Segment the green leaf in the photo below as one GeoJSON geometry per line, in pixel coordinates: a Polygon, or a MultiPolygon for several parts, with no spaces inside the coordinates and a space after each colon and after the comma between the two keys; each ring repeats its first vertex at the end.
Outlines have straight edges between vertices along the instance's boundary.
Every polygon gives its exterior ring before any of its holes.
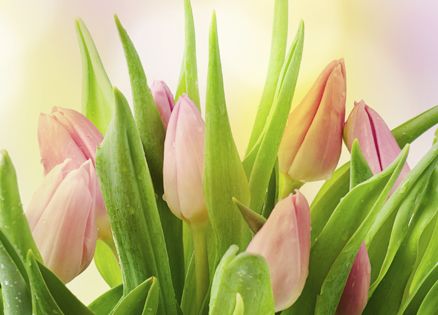
{"type": "Polygon", "coordinates": [[[249,180],[251,199],[250,207],[260,213],[266,198],[266,192],[269,185],[270,178],[276,162],[278,149],[286,123],[294,93],[301,61],[304,37],[304,24],[301,22],[294,41],[290,49],[286,62],[283,66],[279,79],[273,103],[273,107],[268,117],[254,161],[252,165],[245,168],[251,170],[249,180]]]}
{"type": "Polygon", "coordinates": [[[126,100],[119,90],[115,90],[116,105],[114,118],[103,142],[97,152],[96,165],[102,191],[110,220],[122,271],[124,283],[124,295],[128,293],[151,276],[155,276],[160,279],[161,294],[160,299],[160,313],[171,314],[177,314],[177,307],[165,242],[157,207],[151,178],[138,131],[126,100]]]}
{"type": "Polygon", "coordinates": [[[26,257],[28,250],[32,250],[37,259],[41,261],[41,257],[32,236],[27,219],[23,211],[19,193],[15,169],[6,150],[0,150],[0,229],[10,241],[20,257],[24,260],[26,257]]]}
{"type": "Polygon", "coordinates": [[[157,193],[161,195],[163,191],[163,167],[164,145],[165,131],[157,108],[152,95],[148,86],[147,79],[139,56],[129,36],[116,15],[115,21],[125,53],[125,55],[129,71],[133,98],[135,118],[151,175],[157,193]]]}
{"type": "Polygon", "coordinates": [[[123,294],[123,287],[124,286],[120,285],[111,289],[103,294],[95,300],[89,305],[89,309],[96,315],[105,315],[110,314],[121,298],[123,294]]]}
{"type": "MultiPolygon", "coordinates": [[[[320,189],[311,205],[312,244],[316,239],[341,199],[349,190],[349,166],[348,162],[337,169],[334,173],[331,178],[326,181],[320,189]]],[[[412,142],[430,128],[438,123],[438,105],[431,109],[422,113],[394,129],[392,131],[400,147],[412,142]]]]}
{"type": "Polygon", "coordinates": [[[142,283],[130,292],[119,301],[113,310],[109,315],[113,315],[150,314],[156,314],[158,306],[159,291],[159,287],[157,279],[152,277],[142,283]]]}
{"type": "Polygon", "coordinates": [[[224,255],[217,268],[213,281],[211,292],[209,315],[231,315],[235,312],[236,306],[236,294],[240,294],[245,306],[243,314],[252,315],[261,315],[274,314],[274,303],[269,272],[267,264],[264,258],[260,256],[256,256],[245,252],[238,255],[238,247],[233,245],[229,249],[224,255]]]}
{"type": "Polygon", "coordinates": [[[84,315],[93,315],[93,313],[68,289],[60,279],[42,264],[38,262],[38,267],[41,274],[42,278],[54,300],[65,315],[75,315],[79,314],[84,315]]]}
{"type": "Polygon", "coordinates": [[[190,0],[184,0],[185,20],[185,43],[184,54],[181,71],[180,79],[175,97],[177,99],[186,92],[189,97],[196,105],[200,110],[200,103],[198,85],[197,63],[196,50],[196,40],[194,22],[192,9],[190,0]]]}
{"type": "Polygon", "coordinates": [[[266,221],[266,219],[261,215],[246,206],[238,200],[235,198],[233,198],[233,202],[235,203],[241,214],[244,219],[253,233],[257,233],[262,227],[266,221]]]}
{"type": "Polygon", "coordinates": [[[277,201],[279,188],[279,179],[278,164],[278,160],[272,174],[270,180],[266,197],[266,199],[262,213],[262,214],[266,219],[270,215],[277,201]]]}
{"type": "Polygon", "coordinates": [[[29,277],[30,284],[32,296],[32,314],[37,315],[53,315],[64,314],[54,299],[46,284],[39,268],[38,263],[30,250],[27,256],[26,266],[29,277]]]}
{"type": "Polygon", "coordinates": [[[272,32],[272,38],[270,58],[267,76],[261,100],[258,109],[248,145],[247,150],[247,154],[249,153],[256,143],[260,136],[266,123],[267,119],[272,107],[275,93],[286,53],[288,28],[288,0],[276,0],[275,2],[273,27],[272,32]]]}
{"type": "Polygon", "coordinates": [[[367,180],[373,176],[371,171],[366,160],[361,151],[358,140],[356,138],[353,143],[351,152],[350,173],[350,189],[367,180]]]}
{"type": "Polygon", "coordinates": [[[207,207],[214,235],[217,254],[216,259],[210,262],[214,268],[219,259],[232,244],[237,244],[245,248],[250,237],[250,232],[231,199],[235,197],[245,204],[249,204],[249,192],[247,180],[232,134],[226,107],[222,74],[217,33],[216,17],[214,13],[212,20],[210,35],[209,60],[207,86],[206,111],[205,158],[204,188],[207,207]]]}
{"type": "Polygon", "coordinates": [[[114,105],[114,97],[111,84],[103,66],[102,62],[92,38],[88,30],[83,21],[79,19],[76,22],[76,26],[82,58],[83,76],[83,109],[85,114],[104,135],[111,119],[114,105]]]}
{"type": "Polygon", "coordinates": [[[432,127],[438,124],[438,105],[437,105],[413,118],[392,130],[392,132],[398,143],[401,148],[406,144],[412,142],[426,131],[432,127]]]}
{"type": "Polygon", "coordinates": [[[3,298],[1,310],[2,308],[6,314],[27,314],[31,313],[32,306],[27,281],[28,281],[23,264],[18,255],[1,229],[0,232],[0,274],[1,294],[3,298]]]}
{"type": "Polygon", "coordinates": [[[117,258],[114,253],[112,249],[103,241],[97,240],[95,252],[94,257],[94,261],[97,268],[99,272],[105,281],[110,287],[114,287],[119,286],[122,282],[122,277],[120,267],[117,258]]]}
{"type": "Polygon", "coordinates": [[[235,307],[233,313],[233,315],[244,315],[244,304],[242,296],[238,293],[236,295],[236,300],[235,307]]]}
{"type": "Polygon", "coordinates": [[[430,315],[435,313],[438,309],[438,281],[435,282],[435,283],[424,299],[417,313],[417,315],[430,315]]]}
{"type": "Polygon", "coordinates": [[[309,275],[303,292],[291,311],[284,314],[300,314],[313,311],[317,305],[318,315],[329,308],[334,313],[340,298],[352,264],[355,256],[365,236],[375,217],[385,201],[406,160],[408,148],[405,148],[395,162],[385,170],[353,188],[341,201],[334,211],[332,215],[312,247],[309,265],[309,275]],[[342,231],[341,236],[338,231],[342,231]]]}

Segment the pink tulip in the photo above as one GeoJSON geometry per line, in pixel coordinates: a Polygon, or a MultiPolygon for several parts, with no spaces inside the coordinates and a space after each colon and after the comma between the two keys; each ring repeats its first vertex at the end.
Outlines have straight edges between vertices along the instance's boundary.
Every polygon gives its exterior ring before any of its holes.
{"type": "Polygon", "coordinates": [[[338,315],[361,315],[368,301],[368,291],[370,286],[371,268],[369,259],[365,244],[362,244],[354,262],[351,270],[339,304],[336,313],[338,315]]]}
{"type": "Polygon", "coordinates": [[[204,124],[200,112],[187,95],[182,95],[178,101],[171,115],[168,126],[165,140],[163,173],[164,189],[164,198],[167,202],[172,212],[178,217],[188,222],[203,222],[207,219],[207,215],[203,191],[204,148],[204,124]]]}
{"type": "Polygon", "coordinates": [[[308,269],[310,252],[310,212],[308,203],[304,196],[299,192],[294,195],[290,195],[284,199],[277,203],[267,221],[251,241],[247,249],[248,252],[263,256],[267,261],[270,272],[275,303],[275,311],[277,312],[288,308],[295,302],[303,290],[308,273],[308,269]]]}
{"type": "MultiPolygon", "coordinates": [[[[46,174],[52,170],[57,165],[67,159],[71,159],[71,164],[76,168],[83,164],[86,160],[91,160],[94,167],[95,161],[96,149],[103,139],[97,128],[84,116],[80,113],[74,110],[54,107],[51,114],[41,114],[39,119],[38,136],[42,163],[46,174]]],[[[96,196],[96,221],[98,227],[99,237],[104,240],[111,240],[111,231],[103,199],[100,189],[98,189],[96,196]]]]}
{"type": "MultiPolygon", "coordinates": [[[[379,173],[392,163],[400,153],[400,149],[390,129],[379,115],[363,101],[356,103],[346,122],[344,130],[344,139],[347,146],[350,150],[355,139],[358,139],[359,145],[364,156],[368,163],[373,174],[379,173]]],[[[401,173],[395,186],[398,186],[401,181],[405,178],[409,171],[409,168],[406,164],[401,173]]]]}
{"type": "Polygon", "coordinates": [[[340,156],[342,144],[342,132],[345,115],[346,83],[346,72],[343,60],[335,60],[329,64],[321,74],[310,90],[301,102],[290,114],[280,146],[278,155],[280,171],[294,180],[303,181],[313,181],[328,178],[336,167],[340,156]]]}
{"type": "Polygon", "coordinates": [[[162,81],[154,81],[151,87],[151,91],[162,121],[165,128],[167,128],[171,113],[174,107],[174,98],[172,93],[167,85],[162,81]]]}
{"type": "Polygon", "coordinates": [[[94,168],[90,160],[83,163],[79,168],[75,168],[73,160],[67,160],[52,169],[44,179],[41,185],[34,194],[27,211],[27,215],[33,236],[46,265],[64,282],[68,282],[83,271],[92,260],[96,242],[96,230],[94,209],[97,181],[94,168]]]}

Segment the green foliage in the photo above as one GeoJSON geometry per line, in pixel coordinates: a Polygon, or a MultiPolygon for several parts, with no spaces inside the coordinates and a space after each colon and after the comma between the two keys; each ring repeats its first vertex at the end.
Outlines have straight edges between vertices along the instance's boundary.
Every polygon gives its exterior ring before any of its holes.
{"type": "Polygon", "coordinates": [[[88,306],[91,311],[96,315],[105,315],[109,314],[116,305],[123,295],[123,289],[122,284],[118,286],[113,288],[103,294],[95,300],[88,306]]]}
{"type": "Polygon", "coordinates": [[[82,58],[83,76],[83,109],[85,114],[104,135],[111,119],[114,106],[114,96],[112,90],[112,86],[106,73],[96,47],[90,34],[86,26],[81,19],[76,21],[76,26],[82,58]]]}
{"type": "Polygon", "coordinates": [[[122,277],[120,267],[116,256],[112,249],[103,241],[97,240],[95,252],[94,257],[95,264],[100,274],[107,284],[111,287],[115,287],[119,286],[122,282],[122,277]]]}
{"type": "Polygon", "coordinates": [[[111,220],[113,234],[120,261],[124,283],[124,295],[128,293],[151,276],[159,277],[161,290],[160,299],[160,312],[168,314],[176,314],[177,308],[166,247],[155,198],[154,189],[138,131],[126,100],[120,92],[115,89],[116,106],[115,115],[108,132],[97,154],[96,165],[101,187],[109,216],[111,220]]]}
{"type": "Polygon", "coordinates": [[[245,252],[238,255],[238,247],[232,245],[225,254],[217,268],[211,289],[210,308],[209,315],[232,315],[236,314],[255,315],[263,315],[274,314],[274,304],[268,267],[264,258],[260,256],[255,256],[245,252]]]}

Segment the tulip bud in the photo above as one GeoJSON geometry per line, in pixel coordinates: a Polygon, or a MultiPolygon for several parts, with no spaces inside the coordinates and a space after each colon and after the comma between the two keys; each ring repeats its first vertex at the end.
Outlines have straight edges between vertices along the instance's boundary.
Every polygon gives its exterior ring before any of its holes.
{"type": "Polygon", "coordinates": [[[368,291],[370,286],[371,268],[369,259],[365,244],[362,244],[356,257],[351,270],[342,295],[336,314],[339,315],[361,315],[368,301],[368,291]]]}
{"type": "Polygon", "coordinates": [[[164,150],[163,178],[164,186],[164,198],[168,204],[172,212],[178,217],[190,223],[194,222],[199,223],[204,222],[207,218],[207,213],[203,193],[204,151],[204,124],[200,112],[187,95],[182,95],[179,99],[171,115],[166,134],[164,150]]]}
{"type": "Polygon", "coordinates": [[[151,91],[162,121],[164,128],[167,128],[171,113],[174,107],[174,98],[172,93],[167,85],[162,81],[154,81],[151,87],[151,91]]]}
{"type": "Polygon", "coordinates": [[[293,110],[289,116],[281,142],[278,155],[280,171],[291,179],[298,181],[313,181],[328,178],[336,167],[340,156],[342,144],[342,132],[345,114],[346,86],[346,73],[343,60],[335,60],[329,64],[321,74],[310,90],[298,106],[293,110]]]}
{"type": "Polygon", "coordinates": [[[270,272],[273,291],[275,302],[275,311],[277,312],[288,308],[296,301],[303,290],[308,273],[308,269],[310,252],[310,212],[308,203],[304,196],[299,192],[294,195],[290,195],[284,199],[277,203],[271,214],[261,229],[254,237],[246,250],[251,253],[261,255],[266,259],[270,272]]]}
{"type": "MultiPolygon", "coordinates": [[[[376,174],[382,171],[394,161],[401,152],[399,147],[390,129],[379,115],[363,101],[356,103],[346,122],[344,130],[344,139],[347,146],[350,150],[355,139],[358,139],[359,145],[363,155],[367,161],[372,172],[376,174]]],[[[409,167],[405,165],[395,186],[406,176],[409,171],[409,167]]]]}
{"type": "MultiPolygon", "coordinates": [[[[76,169],[87,160],[91,160],[94,167],[95,161],[96,150],[98,146],[102,141],[103,137],[93,123],[80,113],[74,110],[55,107],[50,115],[44,114],[40,115],[38,131],[38,137],[42,163],[46,174],[50,171],[57,165],[67,159],[71,159],[70,163],[76,169]]],[[[96,194],[96,220],[100,238],[108,241],[112,239],[111,231],[102,195],[99,188],[96,194]]]]}
{"type": "Polygon", "coordinates": [[[41,186],[37,189],[33,196],[26,213],[33,236],[45,263],[62,281],[68,282],[83,271],[92,260],[96,242],[96,229],[94,212],[97,183],[95,171],[90,160],[83,163],[79,168],[75,169],[73,160],[68,160],[53,168],[44,179],[41,186]]]}

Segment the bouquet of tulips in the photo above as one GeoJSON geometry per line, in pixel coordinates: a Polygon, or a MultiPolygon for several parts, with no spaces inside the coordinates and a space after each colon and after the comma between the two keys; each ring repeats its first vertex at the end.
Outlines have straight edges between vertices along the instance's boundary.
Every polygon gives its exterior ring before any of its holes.
{"type": "Polygon", "coordinates": [[[271,57],[265,86],[244,159],[239,156],[230,127],[225,99],[215,14],[211,23],[205,112],[202,116],[198,87],[194,21],[189,0],[185,0],[185,48],[179,84],[174,96],[164,82],[155,82],[149,86],[139,57],[130,38],[117,17],[115,21],[125,53],[132,87],[133,114],[123,94],[111,85],[89,32],[82,21],[77,22],[84,74],[83,114],[70,109],[56,108],[39,118],[38,140],[45,177],[25,210],[21,204],[14,167],[6,151],[0,152],[0,273],[2,314],[134,315],[138,314],[197,315],[340,314],[410,314],[433,315],[438,313],[438,144],[433,144],[416,166],[406,164],[410,142],[438,123],[438,105],[391,130],[377,112],[363,101],[357,102],[346,120],[346,68],[343,59],[330,62],[298,105],[291,109],[303,49],[304,27],[302,22],[287,53],[288,0],[275,0],[271,57]],[[93,258],[100,273],[111,289],[86,307],[65,285],[84,270],[93,258]],[[311,203],[299,190],[306,183],[326,180],[311,203]],[[351,161],[337,168],[343,141],[351,154],[351,161]]]}

